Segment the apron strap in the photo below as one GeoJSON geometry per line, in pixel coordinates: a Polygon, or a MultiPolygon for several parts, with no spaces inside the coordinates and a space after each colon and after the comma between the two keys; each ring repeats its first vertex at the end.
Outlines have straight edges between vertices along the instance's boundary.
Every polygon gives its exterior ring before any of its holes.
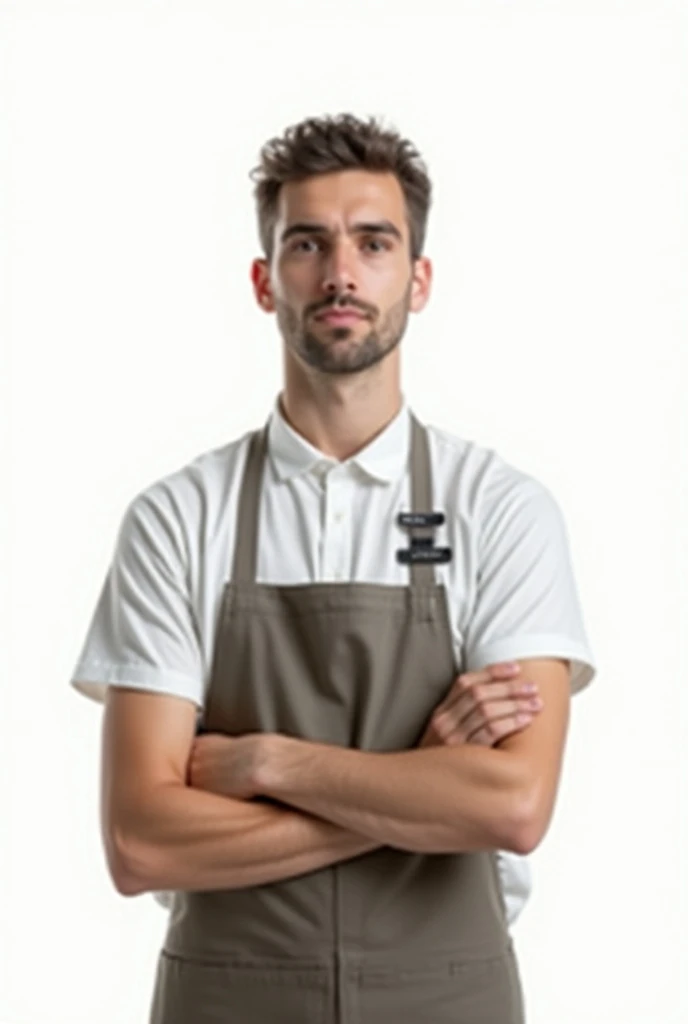
{"type": "MultiPolygon", "coordinates": [[[[232,572],[231,579],[238,583],[254,582],[256,578],[259,506],[263,469],[268,448],[269,419],[264,428],[255,431],[250,438],[239,499],[232,572]]],[[[432,483],[428,433],[411,412],[411,439],[410,450],[411,472],[411,511],[415,513],[432,512],[432,483]]],[[[410,567],[412,588],[431,586],[436,583],[433,564],[412,563],[410,567]]],[[[412,527],[412,536],[423,538],[433,538],[433,527],[412,527]]]]}
{"type": "Polygon", "coordinates": [[[239,498],[239,504],[236,528],[233,564],[231,580],[240,583],[255,582],[257,566],[257,546],[258,536],[259,502],[264,463],[267,455],[269,420],[265,427],[254,432],[250,439],[239,498]]]}
{"type": "MultiPolygon", "coordinates": [[[[427,431],[411,412],[411,512],[416,513],[429,513],[433,511],[433,500],[429,440],[427,431]]],[[[427,563],[410,563],[412,588],[429,587],[435,585],[435,574],[434,565],[427,563]]],[[[434,527],[411,527],[410,531],[411,537],[431,540],[434,536],[434,527]]]]}

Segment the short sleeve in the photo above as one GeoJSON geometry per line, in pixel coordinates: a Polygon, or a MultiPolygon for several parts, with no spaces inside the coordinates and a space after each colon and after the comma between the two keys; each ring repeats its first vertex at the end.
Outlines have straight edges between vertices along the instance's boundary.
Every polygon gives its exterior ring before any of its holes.
{"type": "Polygon", "coordinates": [[[154,486],[133,499],[124,514],[117,538],[113,557],[97,602],[91,622],[71,679],[71,685],[79,692],[97,701],[103,701],[108,685],[119,685],[189,698],[201,708],[203,699],[203,666],[198,634],[191,606],[183,538],[172,502],[154,486]]]}
{"type": "Polygon", "coordinates": [[[522,474],[509,479],[504,477],[486,491],[480,514],[478,538],[476,598],[464,635],[464,656],[466,671],[474,671],[487,665],[507,660],[538,657],[560,657],[571,661],[571,692],[575,693],[587,686],[597,673],[586,633],[570,555],[567,531],[561,511],[555,499],[546,487],[532,477],[522,474]]]}

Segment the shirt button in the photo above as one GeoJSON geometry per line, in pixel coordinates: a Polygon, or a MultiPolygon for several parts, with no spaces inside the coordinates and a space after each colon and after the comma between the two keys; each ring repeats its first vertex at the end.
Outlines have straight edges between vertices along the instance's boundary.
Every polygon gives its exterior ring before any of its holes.
{"type": "Polygon", "coordinates": [[[339,511],[334,516],[334,521],[338,523],[342,521],[344,517],[344,516],[343,512],[339,511]]]}

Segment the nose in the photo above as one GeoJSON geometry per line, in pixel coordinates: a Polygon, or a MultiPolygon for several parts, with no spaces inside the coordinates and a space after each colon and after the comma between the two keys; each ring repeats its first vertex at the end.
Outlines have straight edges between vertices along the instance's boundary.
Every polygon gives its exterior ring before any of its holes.
{"type": "Polygon", "coordinates": [[[322,287],[324,292],[328,294],[337,294],[345,292],[355,293],[356,289],[355,278],[351,264],[352,258],[349,247],[345,244],[333,244],[323,262],[323,274],[322,287]]]}

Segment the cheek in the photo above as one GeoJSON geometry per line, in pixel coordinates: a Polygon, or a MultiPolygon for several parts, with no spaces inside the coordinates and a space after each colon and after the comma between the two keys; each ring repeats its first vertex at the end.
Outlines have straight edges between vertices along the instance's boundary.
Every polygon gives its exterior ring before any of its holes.
{"type": "Polygon", "coordinates": [[[273,279],[273,292],[287,301],[294,299],[308,291],[318,279],[318,268],[314,262],[303,261],[299,263],[284,264],[280,267],[278,272],[273,279]]]}
{"type": "Polygon", "coordinates": [[[281,290],[273,295],[276,312],[289,323],[300,323],[312,319],[312,313],[306,312],[318,303],[318,295],[317,290],[309,285],[291,283],[286,290],[281,290]]]}

